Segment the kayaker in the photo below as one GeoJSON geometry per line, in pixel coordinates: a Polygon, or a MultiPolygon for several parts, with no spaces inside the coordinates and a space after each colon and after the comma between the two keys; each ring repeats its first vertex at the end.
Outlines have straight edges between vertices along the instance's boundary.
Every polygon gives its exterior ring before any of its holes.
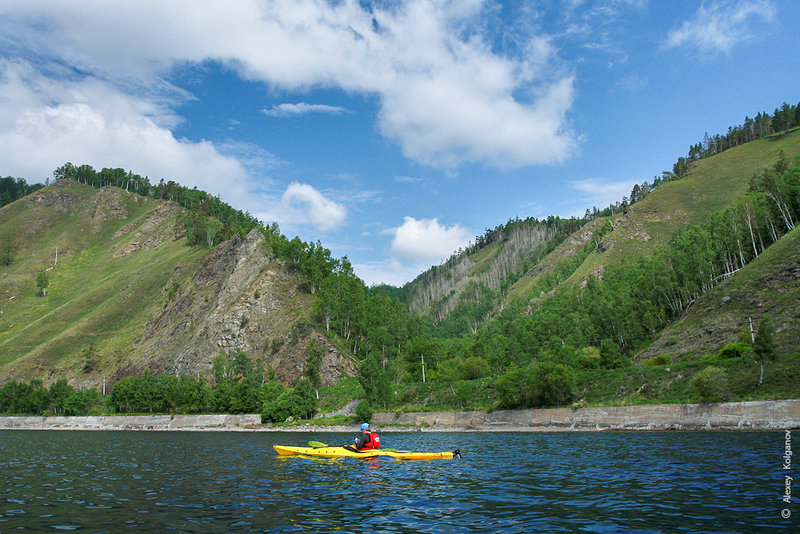
{"type": "Polygon", "coordinates": [[[377,449],[380,447],[380,438],[378,434],[371,431],[370,428],[369,423],[363,423],[361,426],[361,436],[355,440],[354,446],[357,451],[377,449]]]}

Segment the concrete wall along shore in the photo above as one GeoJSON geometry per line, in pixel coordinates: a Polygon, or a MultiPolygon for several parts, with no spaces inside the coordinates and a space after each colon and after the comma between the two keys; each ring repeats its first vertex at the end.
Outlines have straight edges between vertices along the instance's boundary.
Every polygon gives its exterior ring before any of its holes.
{"type": "Polygon", "coordinates": [[[485,412],[426,412],[391,414],[376,414],[372,421],[380,425],[392,425],[431,428],[441,427],[445,429],[455,427],[476,431],[591,431],[614,430],[732,430],[800,428],[800,399],[786,400],[758,401],[712,404],[686,404],[652,405],[538,409],[485,412]]]}
{"type": "MultiPolygon", "coordinates": [[[[537,409],[523,410],[449,412],[375,413],[371,423],[385,431],[397,430],[497,432],[502,431],[532,432],[539,431],[668,430],[755,430],[800,428],[800,399],[759,401],[713,404],[686,404],[537,409]]],[[[0,417],[0,429],[67,430],[138,430],[161,431],[352,431],[354,427],[285,426],[273,427],[262,425],[258,414],[230,415],[211,414],[199,415],[48,417],[27,416],[13,417],[0,417]]]]}

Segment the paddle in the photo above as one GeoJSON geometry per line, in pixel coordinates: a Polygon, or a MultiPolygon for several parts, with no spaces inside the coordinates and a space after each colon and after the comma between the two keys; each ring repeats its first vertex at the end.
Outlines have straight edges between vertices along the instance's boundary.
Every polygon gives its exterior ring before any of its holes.
{"type": "MultiPolygon", "coordinates": [[[[321,442],[315,441],[309,441],[308,444],[310,447],[317,448],[327,447],[330,446],[326,444],[321,442]]],[[[381,451],[392,452],[398,452],[398,450],[396,449],[386,448],[382,448],[381,451]]]]}

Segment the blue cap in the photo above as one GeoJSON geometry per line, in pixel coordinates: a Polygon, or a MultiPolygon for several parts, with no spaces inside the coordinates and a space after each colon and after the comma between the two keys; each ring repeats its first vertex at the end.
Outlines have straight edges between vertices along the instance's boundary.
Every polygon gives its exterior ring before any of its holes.
{"type": "Polygon", "coordinates": [[[361,430],[369,429],[369,424],[367,423],[363,423],[360,428],[361,428],[361,430]]]}

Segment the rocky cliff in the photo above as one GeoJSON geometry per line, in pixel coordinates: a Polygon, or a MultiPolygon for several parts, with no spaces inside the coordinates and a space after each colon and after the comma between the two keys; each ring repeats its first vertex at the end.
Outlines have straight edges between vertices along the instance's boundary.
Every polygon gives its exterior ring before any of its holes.
{"type": "Polygon", "coordinates": [[[323,386],[334,385],[341,376],[353,376],[357,370],[355,361],[335,348],[308,323],[314,298],[302,289],[303,279],[270,254],[259,231],[253,230],[243,239],[238,235],[216,247],[203,261],[191,277],[181,283],[184,266],[178,265],[163,291],[170,297],[159,314],[148,323],[129,359],[120,369],[120,375],[137,373],[143,365],[153,372],[164,372],[176,375],[209,376],[214,359],[220,352],[229,353],[240,350],[259,361],[266,368],[272,368],[281,382],[292,384],[301,378],[307,357],[306,349],[313,339],[324,348],[321,370],[323,386]]]}

